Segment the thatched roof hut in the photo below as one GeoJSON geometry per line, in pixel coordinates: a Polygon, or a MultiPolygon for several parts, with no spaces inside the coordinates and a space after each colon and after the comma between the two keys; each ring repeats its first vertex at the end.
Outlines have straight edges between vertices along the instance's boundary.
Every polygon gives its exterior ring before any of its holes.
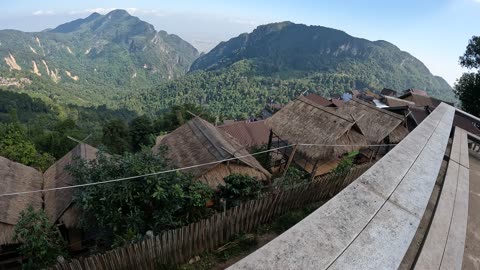
{"type": "Polygon", "coordinates": [[[309,94],[310,95],[305,96],[305,98],[314,102],[321,106],[328,107],[335,107],[335,105],[329,100],[323,97],[313,93],[309,94]]]}
{"type": "MultiPolygon", "coordinates": [[[[230,158],[244,156],[249,154],[245,148],[230,135],[217,127],[199,117],[195,117],[169,134],[160,139],[153,149],[154,152],[158,150],[160,146],[166,146],[168,149],[167,156],[176,167],[184,167],[219,161],[230,158]]],[[[215,163],[190,169],[186,171],[193,174],[196,178],[214,188],[220,184],[224,184],[223,178],[233,173],[240,173],[249,175],[255,177],[259,180],[266,180],[270,178],[270,173],[262,167],[258,161],[252,156],[248,156],[227,162],[215,163]]]]}
{"type": "Polygon", "coordinates": [[[387,105],[391,107],[408,106],[415,106],[415,103],[411,101],[406,100],[390,96],[384,96],[383,100],[382,101],[387,105]]]}
{"type": "MultiPolygon", "coordinates": [[[[55,223],[57,222],[66,226],[66,228],[79,228],[79,216],[78,209],[73,206],[73,189],[61,189],[63,190],[48,191],[44,192],[45,211],[50,220],[55,223]]],[[[79,158],[87,160],[91,160],[95,159],[98,151],[99,150],[87,144],[81,143],[47,169],[44,175],[44,189],[68,186],[75,184],[72,176],[66,171],[65,167],[70,164],[76,159],[79,158]]]]}
{"type": "MultiPolygon", "coordinates": [[[[42,189],[43,178],[41,173],[35,169],[2,157],[0,157],[0,194],[37,190],[42,189]]],[[[36,193],[32,193],[17,195],[0,197],[0,245],[9,244],[14,243],[13,238],[15,224],[18,222],[20,213],[30,205],[36,210],[42,209],[42,194],[38,192],[36,193]]]]}
{"type": "Polygon", "coordinates": [[[268,143],[269,136],[270,132],[269,128],[265,125],[263,120],[251,122],[244,121],[240,121],[229,124],[218,126],[217,127],[222,130],[226,132],[230,135],[236,139],[236,141],[247,148],[251,148],[257,146],[262,146],[268,143]]]}
{"type": "Polygon", "coordinates": [[[417,106],[423,107],[428,106],[435,108],[436,107],[441,103],[444,102],[450,105],[454,106],[453,102],[448,102],[444,101],[428,96],[429,95],[418,94],[418,90],[413,92],[407,92],[403,95],[399,97],[400,99],[409,101],[413,102],[417,106]]]}
{"type": "Polygon", "coordinates": [[[330,160],[352,151],[360,149],[359,145],[366,145],[367,141],[352,117],[342,115],[336,112],[335,108],[330,108],[321,106],[302,96],[286,105],[285,107],[270,118],[265,121],[266,125],[270,127],[274,133],[289,144],[302,143],[325,145],[357,145],[349,147],[301,146],[297,146],[297,153],[299,154],[309,162],[315,162],[319,160],[330,160]]]}
{"type": "Polygon", "coordinates": [[[337,109],[337,112],[347,117],[348,116],[353,117],[357,123],[370,144],[377,144],[383,142],[384,139],[388,137],[391,143],[397,143],[404,138],[408,134],[408,130],[404,125],[405,117],[402,116],[389,111],[380,109],[368,103],[358,99],[353,98],[342,107],[337,109]]]}

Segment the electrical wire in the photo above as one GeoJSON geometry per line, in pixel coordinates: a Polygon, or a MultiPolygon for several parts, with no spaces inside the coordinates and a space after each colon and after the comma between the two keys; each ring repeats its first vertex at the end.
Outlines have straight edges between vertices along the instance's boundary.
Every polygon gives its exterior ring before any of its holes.
{"type": "MultiPolygon", "coordinates": [[[[0,197],[20,195],[42,192],[60,190],[92,186],[104,184],[138,179],[140,178],[164,174],[182,171],[195,168],[222,163],[228,161],[236,160],[256,155],[262,154],[281,149],[294,146],[296,144],[291,144],[283,146],[258,152],[251,154],[229,158],[224,159],[211,162],[178,168],[172,169],[140,175],[120,178],[97,182],[87,183],[68,186],[26,191],[1,194],[0,193],[0,197]]],[[[397,144],[387,144],[365,145],[334,145],[316,144],[312,144],[298,143],[297,146],[309,146],[332,147],[372,147],[389,146],[393,146],[397,144]]]]}

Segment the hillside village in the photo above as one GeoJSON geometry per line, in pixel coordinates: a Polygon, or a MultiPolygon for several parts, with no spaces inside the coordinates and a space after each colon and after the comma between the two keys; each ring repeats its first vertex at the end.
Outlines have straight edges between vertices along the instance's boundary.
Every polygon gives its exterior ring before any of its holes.
{"type": "MultiPolygon", "coordinates": [[[[205,184],[214,192],[218,193],[231,184],[226,182],[232,175],[245,175],[261,184],[265,196],[281,191],[288,192],[292,187],[280,185],[292,168],[302,173],[301,185],[316,183],[319,190],[328,186],[324,179],[347,179],[354,168],[369,168],[393,149],[443,103],[421,90],[409,89],[400,93],[391,89],[384,89],[379,92],[353,90],[340,96],[326,98],[313,93],[302,95],[285,105],[267,103],[268,117],[239,121],[227,120],[216,126],[197,115],[173,131],[158,136],[151,152],[165,156],[172,168],[180,168],[181,172],[191,175],[195,180],[205,184]]],[[[0,251],[2,267],[16,266],[21,260],[14,248],[23,240],[14,238],[15,230],[21,212],[31,205],[34,210],[43,209],[51,223],[59,228],[73,258],[86,254],[97,233],[90,229],[86,230],[81,221],[82,210],[78,205],[76,189],[63,188],[80,184],[66,167],[82,159],[93,163],[98,156],[99,150],[82,141],[44,172],[1,157],[0,164],[1,194],[8,194],[0,198],[0,251]]],[[[472,134],[480,134],[480,122],[457,112],[453,120],[454,125],[472,134]]],[[[214,216],[225,210],[225,199],[212,196],[203,207],[212,209],[214,216]]],[[[333,198],[346,184],[331,190],[327,198],[333,198]]],[[[162,232],[148,230],[146,238],[150,234],[158,235],[162,232]]],[[[110,158],[108,152],[104,158],[110,158]]],[[[137,181],[146,181],[145,177],[137,181]]]]}

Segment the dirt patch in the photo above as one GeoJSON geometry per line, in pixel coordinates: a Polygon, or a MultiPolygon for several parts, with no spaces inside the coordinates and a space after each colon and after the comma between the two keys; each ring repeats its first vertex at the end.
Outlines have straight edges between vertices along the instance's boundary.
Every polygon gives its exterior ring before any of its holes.
{"type": "Polygon", "coordinates": [[[5,59],[7,65],[9,66],[10,70],[21,70],[21,67],[17,64],[16,60],[12,54],[10,53],[9,52],[9,56],[4,58],[4,61],[5,59]]]}
{"type": "Polygon", "coordinates": [[[67,69],[65,72],[67,76],[74,80],[75,81],[76,81],[80,78],[77,76],[73,76],[67,69]]]}
{"type": "Polygon", "coordinates": [[[33,53],[38,55],[38,54],[35,49],[30,46],[30,49],[33,53]]]}
{"type": "Polygon", "coordinates": [[[41,76],[41,73],[40,73],[38,68],[36,62],[32,60],[33,68],[32,73],[37,74],[35,75],[41,76]]]}

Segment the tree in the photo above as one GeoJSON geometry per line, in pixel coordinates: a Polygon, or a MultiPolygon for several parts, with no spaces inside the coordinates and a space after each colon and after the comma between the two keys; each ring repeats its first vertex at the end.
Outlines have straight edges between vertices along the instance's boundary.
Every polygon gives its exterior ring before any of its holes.
{"type": "Polygon", "coordinates": [[[14,236],[14,240],[21,242],[19,249],[20,254],[27,260],[22,264],[22,269],[43,269],[55,263],[58,256],[67,256],[66,245],[57,227],[52,224],[43,210],[35,211],[31,205],[28,208],[20,213],[20,218],[15,227],[14,236]]]}
{"type": "MultiPolygon", "coordinates": [[[[143,234],[148,230],[159,231],[175,228],[198,220],[207,217],[212,211],[205,206],[214,193],[208,186],[195,180],[191,176],[177,172],[171,172],[114,183],[102,184],[83,188],[76,191],[76,203],[83,209],[81,221],[84,227],[88,229],[100,229],[107,235],[114,235],[118,241],[129,241],[143,234]]],[[[97,159],[89,162],[83,160],[79,160],[67,168],[74,178],[77,184],[92,183],[113,179],[142,175],[171,169],[165,158],[165,149],[160,149],[160,154],[154,154],[148,149],[144,148],[141,152],[133,153],[126,152],[122,155],[107,156],[100,154],[97,159]]]]}
{"type": "MultiPolygon", "coordinates": [[[[454,91],[459,100],[461,101],[462,109],[476,116],[480,116],[480,71],[465,73],[458,79],[454,87],[454,91]]],[[[460,65],[469,69],[476,69],[480,68],[480,36],[473,36],[469,43],[463,56],[460,57],[460,65]]]]}
{"type": "Polygon", "coordinates": [[[202,107],[194,104],[187,103],[185,104],[172,106],[170,110],[161,114],[154,122],[154,128],[156,133],[171,131],[182,125],[186,122],[190,120],[197,115],[210,122],[213,123],[218,119],[202,107]]]}
{"type": "Polygon", "coordinates": [[[73,137],[79,139],[83,139],[85,133],[81,131],[74,120],[70,119],[65,119],[55,123],[51,131],[47,132],[36,141],[42,150],[51,154],[58,159],[62,157],[77,145],[78,143],[68,138],[68,136],[73,137]]]}
{"type": "Polygon", "coordinates": [[[476,69],[480,68],[480,36],[474,36],[469,40],[469,44],[467,46],[466,51],[463,56],[460,57],[460,65],[467,68],[472,69],[476,69]]]}
{"type": "Polygon", "coordinates": [[[30,166],[45,170],[54,162],[54,158],[46,153],[41,154],[37,151],[33,142],[28,139],[23,128],[17,123],[11,123],[0,126],[0,155],[14,161],[30,166]]]}
{"type": "Polygon", "coordinates": [[[247,175],[239,174],[232,174],[224,178],[225,185],[218,185],[218,199],[226,200],[227,208],[235,207],[243,202],[255,199],[259,197],[262,191],[263,184],[255,178],[247,175]]]}
{"type": "Polygon", "coordinates": [[[117,119],[115,119],[110,121],[103,127],[103,131],[102,142],[108,149],[112,154],[122,154],[130,149],[129,144],[129,137],[128,128],[124,121],[117,119]]]}
{"type": "Polygon", "coordinates": [[[464,73],[457,81],[455,85],[455,92],[457,96],[461,102],[462,109],[469,113],[480,117],[480,72],[475,73],[464,73]]]}
{"type": "Polygon", "coordinates": [[[129,135],[131,139],[132,150],[136,152],[140,150],[144,146],[151,146],[154,141],[154,131],[153,127],[152,122],[149,117],[144,115],[134,118],[129,125],[129,135]]]}

